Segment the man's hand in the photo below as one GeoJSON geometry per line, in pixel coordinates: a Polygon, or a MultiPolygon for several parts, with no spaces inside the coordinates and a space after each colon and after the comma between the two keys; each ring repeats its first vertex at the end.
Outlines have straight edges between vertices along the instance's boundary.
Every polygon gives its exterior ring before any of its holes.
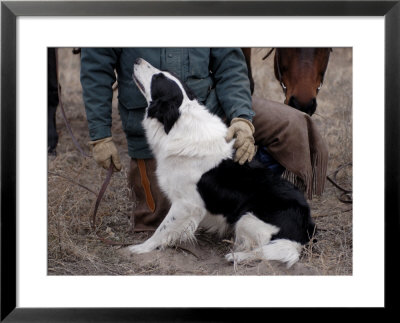
{"type": "Polygon", "coordinates": [[[116,147],[111,136],[106,138],[101,139],[94,141],[90,141],[89,143],[92,147],[93,157],[98,165],[106,169],[110,168],[110,163],[112,162],[116,170],[119,171],[121,170],[121,164],[118,152],[116,147]]]}
{"type": "Polygon", "coordinates": [[[235,138],[236,138],[234,145],[234,147],[236,150],[234,161],[242,165],[247,161],[250,162],[253,158],[256,152],[256,148],[254,144],[254,139],[253,135],[255,130],[251,122],[245,119],[241,118],[234,118],[232,121],[227,133],[226,139],[228,142],[235,138]]]}

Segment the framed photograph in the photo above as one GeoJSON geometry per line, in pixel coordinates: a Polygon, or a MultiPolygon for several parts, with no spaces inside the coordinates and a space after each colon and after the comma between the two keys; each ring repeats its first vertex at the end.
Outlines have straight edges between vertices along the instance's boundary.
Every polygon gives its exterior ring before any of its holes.
{"type": "MultiPolygon", "coordinates": [[[[400,1],[72,1],[3,1],[1,5],[1,185],[1,320],[7,322],[31,321],[78,322],[90,320],[119,322],[130,321],[235,321],[238,311],[262,312],[272,308],[395,308],[390,291],[398,283],[391,260],[397,253],[394,237],[398,235],[399,117],[400,1]],[[82,148],[88,150],[89,136],[80,86],[80,56],[78,48],[103,47],[184,47],[232,47],[251,48],[255,95],[281,102],[285,100],[285,84],[278,80],[273,54],[267,58],[270,49],[286,47],[309,48],[332,48],[324,82],[317,97],[318,106],[313,118],[332,148],[328,173],[349,166],[353,168],[341,177],[350,188],[345,201],[335,203],[323,198],[310,201],[320,228],[319,242],[302,253],[302,263],[290,271],[273,265],[266,269],[259,265],[221,267],[220,261],[198,254],[197,249],[179,249],[180,257],[167,253],[157,258],[157,264],[147,256],[125,262],[121,245],[131,242],[124,233],[129,224],[120,220],[129,212],[129,204],[122,196],[129,163],[122,157],[123,170],[115,176],[101,205],[98,218],[100,237],[91,231],[89,222],[73,214],[93,214],[94,201],[107,172],[96,169],[93,159],[80,158],[65,125],[60,131],[60,149],[56,158],[50,160],[46,152],[48,117],[43,106],[48,105],[48,49],[57,48],[57,64],[62,100],[82,148]],[[335,257],[329,253],[328,246],[337,250],[335,257]],[[104,247],[111,241],[118,246],[104,247]],[[96,252],[87,250],[99,246],[96,252]]],[[[127,145],[120,125],[113,134],[122,147],[127,145]]],[[[229,249],[229,239],[218,246],[220,253],[229,249]]],[[[329,183],[332,197],[337,197],[337,187],[329,183]]],[[[127,148],[120,148],[123,156],[128,156],[127,148]]],[[[118,108],[113,113],[119,119],[118,108]]]]}

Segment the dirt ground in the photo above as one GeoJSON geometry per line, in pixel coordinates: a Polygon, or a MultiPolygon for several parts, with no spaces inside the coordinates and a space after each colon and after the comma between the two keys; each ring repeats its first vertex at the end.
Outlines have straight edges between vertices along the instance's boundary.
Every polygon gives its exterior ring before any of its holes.
{"type": "MultiPolygon", "coordinates": [[[[340,202],[339,198],[342,192],[327,181],[324,194],[309,201],[318,230],[315,237],[318,241],[304,247],[300,261],[289,269],[275,262],[257,261],[232,265],[223,258],[232,248],[231,238],[222,240],[202,232],[197,232],[197,243],[141,255],[128,255],[123,247],[104,244],[91,229],[89,219],[93,211],[96,195],[90,191],[98,192],[106,175],[106,171],[100,169],[92,158],[83,158],[73,144],[58,108],[57,115],[57,125],[59,136],[57,155],[48,157],[48,275],[351,275],[353,254],[352,243],[352,204],[340,202]]],[[[317,113],[313,117],[329,146],[328,176],[341,165],[347,165],[352,162],[352,48],[333,48],[323,87],[319,93],[317,113]]],[[[119,150],[123,165],[122,171],[114,174],[100,205],[97,216],[97,233],[112,241],[123,243],[139,243],[149,236],[145,233],[131,233],[128,217],[134,205],[129,199],[126,180],[129,161],[125,136],[121,128],[116,98],[113,102],[113,136],[119,150]]],[[[74,133],[84,150],[89,153],[88,140],[88,130],[79,78],[80,55],[73,55],[70,48],[59,49],[59,76],[62,87],[62,101],[74,133]]],[[[255,48],[252,56],[253,74],[256,85],[254,95],[283,102],[284,97],[279,84],[274,77],[272,57],[262,60],[269,48],[255,48]]],[[[347,166],[337,173],[337,182],[349,190],[352,186],[352,166],[347,166]]]]}

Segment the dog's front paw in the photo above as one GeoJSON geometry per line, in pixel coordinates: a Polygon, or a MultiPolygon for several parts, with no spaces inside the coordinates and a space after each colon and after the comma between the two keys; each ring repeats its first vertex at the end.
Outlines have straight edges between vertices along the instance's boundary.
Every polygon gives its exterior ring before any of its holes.
{"type": "Polygon", "coordinates": [[[147,241],[141,244],[131,246],[127,248],[129,251],[129,252],[137,254],[141,254],[150,252],[156,249],[157,249],[158,246],[152,243],[150,243],[147,241]]]}
{"type": "Polygon", "coordinates": [[[234,262],[235,258],[234,260],[234,255],[233,253],[229,253],[225,255],[225,259],[230,262],[234,262]]]}
{"type": "Polygon", "coordinates": [[[245,252],[233,252],[225,255],[225,259],[230,262],[233,262],[240,263],[249,258],[249,254],[245,252]]]}

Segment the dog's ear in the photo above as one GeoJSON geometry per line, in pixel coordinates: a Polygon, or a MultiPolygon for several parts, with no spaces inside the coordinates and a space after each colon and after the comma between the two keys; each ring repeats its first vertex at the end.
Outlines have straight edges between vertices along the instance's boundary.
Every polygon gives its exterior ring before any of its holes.
{"type": "MultiPolygon", "coordinates": [[[[192,100],[197,99],[197,97],[194,93],[185,82],[181,82],[180,80],[180,83],[185,91],[188,98],[188,99],[192,101],[192,100]]],[[[169,71],[170,74],[175,77],[179,80],[179,78],[177,74],[171,71],[169,71]]],[[[164,76],[163,74],[162,76],[164,76]]]]}
{"type": "Polygon", "coordinates": [[[175,123],[178,119],[180,115],[179,108],[180,104],[175,100],[164,100],[161,98],[151,102],[148,109],[148,117],[155,118],[164,125],[164,129],[167,135],[175,123]]]}

